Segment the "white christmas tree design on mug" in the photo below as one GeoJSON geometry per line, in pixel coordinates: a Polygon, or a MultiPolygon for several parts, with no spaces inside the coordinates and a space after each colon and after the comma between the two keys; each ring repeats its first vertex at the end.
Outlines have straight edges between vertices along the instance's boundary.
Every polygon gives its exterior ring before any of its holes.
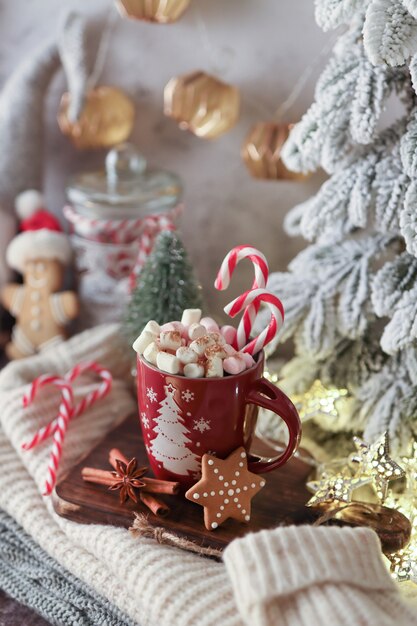
{"type": "Polygon", "coordinates": [[[174,399],[176,388],[171,384],[164,386],[166,396],[160,403],[160,407],[158,410],[158,417],[154,420],[156,424],[152,431],[158,434],[151,442],[151,451],[155,459],[161,463],[166,470],[179,475],[195,474],[200,472],[200,466],[201,462],[198,456],[193,453],[187,446],[192,441],[186,436],[191,433],[185,426],[180,407],[174,399]]]}

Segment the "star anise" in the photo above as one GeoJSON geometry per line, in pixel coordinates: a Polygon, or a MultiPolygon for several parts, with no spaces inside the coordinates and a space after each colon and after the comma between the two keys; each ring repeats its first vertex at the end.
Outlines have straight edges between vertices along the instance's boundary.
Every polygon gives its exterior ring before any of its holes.
{"type": "Polygon", "coordinates": [[[130,497],[136,504],[138,500],[134,489],[143,487],[146,484],[139,479],[146,473],[148,467],[143,467],[137,468],[137,462],[136,458],[132,458],[127,464],[119,459],[116,460],[116,470],[111,472],[115,479],[115,482],[108,488],[111,490],[120,490],[120,502],[124,504],[130,497]]]}

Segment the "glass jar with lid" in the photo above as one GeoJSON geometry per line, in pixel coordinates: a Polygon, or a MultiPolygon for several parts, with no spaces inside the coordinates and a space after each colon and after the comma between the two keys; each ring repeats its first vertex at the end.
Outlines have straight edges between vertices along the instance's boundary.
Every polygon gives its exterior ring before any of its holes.
{"type": "Polygon", "coordinates": [[[105,158],[105,169],[79,174],[69,181],[66,192],[68,204],[64,209],[64,214],[71,227],[71,241],[75,254],[76,269],[79,277],[79,293],[82,311],[81,322],[84,327],[120,320],[128,302],[131,289],[158,232],[172,227],[179,213],[179,202],[182,192],[181,180],[173,173],[148,167],[145,159],[132,144],[121,144],[110,151],[105,158]]]}

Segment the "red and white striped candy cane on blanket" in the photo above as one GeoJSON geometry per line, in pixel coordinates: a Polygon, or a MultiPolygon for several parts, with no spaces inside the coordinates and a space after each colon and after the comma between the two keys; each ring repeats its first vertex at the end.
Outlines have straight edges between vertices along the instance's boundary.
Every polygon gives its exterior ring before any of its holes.
{"type": "Polygon", "coordinates": [[[265,303],[271,311],[271,318],[267,327],[255,338],[243,347],[242,351],[253,355],[259,352],[269,343],[274,339],[281,328],[284,320],[284,308],[281,301],[275,295],[268,291],[263,289],[250,290],[238,297],[224,308],[226,313],[233,318],[253,303],[257,306],[258,311],[261,303],[265,303]]]}
{"type": "Polygon", "coordinates": [[[104,397],[111,391],[112,377],[111,372],[94,362],[79,363],[63,377],[43,375],[34,380],[28,393],[23,399],[24,408],[33,403],[40,389],[49,385],[56,385],[61,391],[61,400],[59,408],[58,417],[53,420],[46,426],[37,431],[30,442],[21,444],[24,450],[29,450],[37,446],[51,436],[53,436],[53,443],[46,477],[44,495],[50,495],[56,483],[57,472],[62,453],[62,447],[69,421],[83,413],[97,401],[104,397]],[[84,372],[92,372],[97,374],[102,380],[96,389],[90,392],[74,406],[73,382],[84,372]]]}
{"type": "MultiPolygon", "coordinates": [[[[268,280],[269,272],[268,264],[266,258],[260,251],[253,247],[246,245],[241,245],[235,247],[227,254],[222,263],[215,281],[215,288],[219,290],[225,290],[229,286],[232,275],[238,263],[242,260],[248,258],[252,261],[254,267],[255,275],[254,281],[251,289],[265,288],[268,280]]],[[[259,302],[255,300],[248,305],[238,326],[237,333],[236,347],[240,350],[246,345],[250,337],[255,320],[260,306],[259,302]]]]}

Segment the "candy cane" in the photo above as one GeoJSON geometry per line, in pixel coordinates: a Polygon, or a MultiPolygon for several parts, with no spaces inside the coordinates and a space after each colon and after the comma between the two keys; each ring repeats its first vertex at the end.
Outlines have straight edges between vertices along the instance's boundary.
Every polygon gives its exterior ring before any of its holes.
{"type": "Polygon", "coordinates": [[[109,370],[105,369],[95,362],[88,362],[79,364],[72,369],[65,377],[71,383],[79,376],[83,373],[88,371],[95,372],[102,380],[98,387],[90,392],[75,406],[74,417],[77,417],[88,409],[99,400],[103,398],[111,391],[112,383],[112,376],[109,370]]]}
{"type": "Polygon", "coordinates": [[[129,243],[139,238],[141,234],[143,227],[144,218],[128,219],[123,220],[117,219],[95,219],[87,217],[78,213],[70,206],[64,206],[63,211],[64,215],[71,224],[79,229],[82,229],[82,233],[99,240],[103,237],[108,241],[114,243],[129,243]]]}
{"type": "Polygon", "coordinates": [[[182,212],[182,205],[178,205],[171,213],[166,215],[152,216],[153,215],[144,218],[144,229],[139,244],[139,248],[137,258],[129,277],[129,289],[131,293],[136,285],[137,279],[145,263],[148,256],[152,250],[156,236],[162,231],[167,230],[175,230],[174,218],[182,212]]]}
{"type": "MultiPolygon", "coordinates": [[[[246,245],[242,245],[234,248],[227,254],[223,261],[215,281],[215,288],[219,290],[225,290],[229,286],[231,277],[238,263],[245,258],[249,258],[252,262],[254,266],[255,276],[252,289],[265,288],[267,283],[269,272],[268,264],[265,256],[257,249],[246,245]]],[[[245,310],[242,319],[239,324],[237,331],[236,348],[242,349],[248,341],[251,334],[253,325],[257,315],[260,305],[255,301],[248,306],[245,310]]]]}
{"type": "Polygon", "coordinates": [[[62,454],[62,447],[69,421],[73,418],[80,415],[100,399],[105,397],[111,391],[112,379],[111,372],[94,362],[85,362],[77,365],[62,378],[57,376],[43,375],[37,378],[32,384],[28,394],[24,396],[23,403],[26,408],[34,401],[39,390],[43,387],[51,384],[57,386],[61,391],[61,400],[58,417],[53,420],[47,425],[38,430],[30,442],[21,444],[24,450],[29,450],[38,445],[49,437],[53,435],[53,444],[47,472],[44,495],[50,495],[56,483],[57,471],[62,454]],[[81,374],[88,371],[95,372],[101,377],[102,381],[97,388],[88,393],[78,404],[74,406],[73,383],[81,374]]]}
{"type": "Polygon", "coordinates": [[[23,444],[22,447],[26,450],[39,444],[46,437],[53,433],[54,437],[53,445],[47,471],[47,477],[45,483],[44,495],[48,495],[51,493],[56,481],[56,474],[62,452],[62,445],[66,431],[68,422],[72,415],[74,410],[73,403],[73,391],[69,382],[56,376],[43,375],[34,381],[28,395],[24,396],[23,401],[24,406],[26,407],[33,402],[38,392],[41,388],[51,384],[58,387],[61,392],[61,402],[59,408],[59,414],[52,429],[50,425],[39,430],[35,435],[30,444],[23,444]]]}
{"type": "Polygon", "coordinates": [[[73,417],[74,410],[73,399],[73,392],[69,383],[62,386],[61,390],[62,400],[59,409],[56,428],[53,437],[53,443],[47,470],[47,476],[43,495],[50,495],[52,492],[56,483],[57,476],[57,472],[62,454],[62,447],[70,419],[73,417]]]}
{"type": "Polygon", "coordinates": [[[271,312],[271,318],[267,327],[255,338],[243,347],[243,352],[247,352],[252,355],[256,354],[275,338],[283,324],[284,318],[284,308],[280,300],[272,293],[264,289],[254,289],[246,292],[238,297],[224,308],[225,312],[232,318],[247,308],[250,304],[254,303],[259,308],[261,303],[265,303],[269,308],[271,312]]]}
{"type": "MultiPolygon", "coordinates": [[[[61,389],[65,387],[70,387],[69,383],[57,376],[45,375],[41,375],[33,382],[29,391],[30,392],[23,397],[23,405],[25,408],[32,404],[41,388],[48,385],[54,385],[61,389]]],[[[39,429],[30,442],[24,443],[22,445],[22,449],[29,450],[41,443],[55,432],[58,419],[58,417],[47,425],[39,429]]]]}
{"type": "MultiPolygon", "coordinates": [[[[32,384],[29,394],[23,398],[23,403],[25,407],[32,403],[38,390],[43,386],[54,383],[56,381],[63,383],[67,380],[70,384],[80,375],[86,371],[92,371],[97,373],[103,380],[99,387],[91,392],[74,407],[73,418],[78,417],[98,400],[104,397],[110,392],[112,383],[112,377],[110,372],[94,362],[89,362],[77,365],[65,375],[64,380],[56,376],[43,375],[36,379],[32,384]]],[[[58,417],[47,425],[39,429],[30,442],[21,444],[24,450],[29,450],[41,443],[54,434],[58,423],[58,417]]]]}

